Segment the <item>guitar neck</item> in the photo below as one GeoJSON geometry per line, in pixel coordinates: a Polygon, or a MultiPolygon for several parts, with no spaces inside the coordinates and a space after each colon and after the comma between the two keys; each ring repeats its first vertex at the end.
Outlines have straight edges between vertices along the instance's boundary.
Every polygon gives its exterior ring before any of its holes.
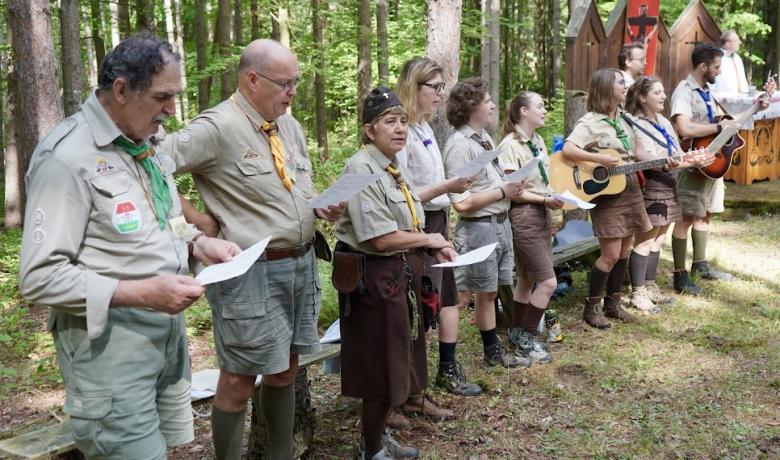
{"type": "Polygon", "coordinates": [[[678,162],[682,160],[682,155],[675,155],[670,157],[631,163],[626,163],[616,166],[608,168],[608,172],[610,176],[621,175],[625,175],[644,170],[661,167],[667,164],[669,158],[678,162]]]}

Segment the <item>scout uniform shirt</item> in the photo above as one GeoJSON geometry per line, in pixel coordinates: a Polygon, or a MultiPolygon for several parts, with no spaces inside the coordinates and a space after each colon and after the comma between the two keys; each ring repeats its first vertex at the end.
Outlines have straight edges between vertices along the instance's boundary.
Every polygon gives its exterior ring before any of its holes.
{"type": "MultiPolygon", "coordinates": [[[[428,123],[424,121],[417,125],[409,125],[407,144],[405,148],[397,153],[396,157],[399,164],[403,165],[409,173],[412,184],[418,189],[445,181],[445,176],[442,157],[432,129],[428,123]]],[[[423,204],[425,211],[436,211],[446,209],[450,203],[447,194],[442,194],[423,204]]]]}
{"type": "Polygon", "coordinates": [[[549,184],[550,168],[550,160],[543,139],[535,132],[530,139],[518,126],[515,131],[516,132],[506,135],[497,148],[501,153],[499,156],[499,161],[505,170],[515,170],[519,169],[530,161],[535,158],[531,149],[526,143],[530,140],[537,148],[540,162],[531,172],[527,178],[525,184],[524,189],[540,195],[545,195],[553,192],[549,185],[545,183],[538,166],[543,166],[549,184]]]}
{"type": "MultiPolygon", "coordinates": [[[[372,144],[367,144],[349,159],[342,174],[374,174],[385,172],[377,181],[349,199],[348,211],[336,224],[335,235],[338,240],[363,253],[377,255],[392,255],[403,251],[379,252],[367,241],[374,238],[400,230],[405,231],[412,231],[413,227],[409,206],[395,179],[384,169],[391,164],[399,170],[402,178],[408,181],[409,175],[407,170],[395,160],[392,161],[372,144]]],[[[423,209],[414,187],[410,185],[410,191],[421,228],[425,227],[425,218],[423,209]]]]}
{"type": "MultiPolygon", "coordinates": [[[[668,141],[662,133],[652,125],[654,123],[666,130],[673,142],[672,150],[674,155],[679,155],[681,150],[677,136],[670,121],[660,114],[656,114],[652,124],[650,120],[643,117],[633,116],[632,120],[650,133],[657,139],[668,144],[668,141]]],[[[669,156],[669,151],[649,136],[639,129],[634,129],[637,141],[641,144],[645,151],[654,158],[665,158],[669,156]]]]}
{"type": "MultiPolygon", "coordinates": [[[[485,151],[481,144],[474,138],[476,133],[470,126],[464,125],[454,131],[447,140],[444,156],[445,170],[448,178],[454,177],[454,172],[462,166],[474,160],[477,156],[485,151]]],[[[495,190],[503,185],[503,171],[497,162],[491,162],[475,175],[471,187],[463,193],[450,193],[450,202],[457,203],[463,201],[469,197],[471,193],[495,190]]],[[[471,212],[458,213],[464,217],[480,217],[493,215],[508,211],[510,204],[509,199],[505,198],[489,204],[484,207],[471,212]]],[[[483,141],[489,141],[491,145],[495,145],[489,135],[483,130],[480,137],[483,141]]]]}
{"type": "Polygon", "coordinates": [[[699,93],[697,89],[702,90],[706,95],[710,95],[710,108],[714,118],[722,113],[712,97],[709,88],[709,84],[705,84],[705,89],[700,86],[690,73],[686,79],[681,81],[674,90],[671,101],[671,117],[672,121],[678,115],[684,115],[689,117],[694,122],[702,124],[715,123],[709,119],[707,105],[704,98],[699,93]]]}
{"type": "MultiPolygon", "coordinates": [[[[610,148],[620,150],[622,161],[633,161],[633,153],[625,151],[624,145],[618,136],[616,129],[608,123],[609,117],[604,114],[593,112],[588,112],[580,118],[566,140],[585,150],[592,150],[593,148],[602,149],[610,148]]],[[[622,117],[620,111],[617,118],[619,125],[628,138],[631,146],[636,145],[636,137],[634,131],[622,117]]]]}
{"type": "Polygon", "coordinates": [[[28,197],[20,265],[20,286],[23,297],[68,313],[87,317],[88,337],[93,338],[100,336],[106,325],[109,305],[119,280],[136,280],[161,275],[188,274],[187,233],[173,230],[170,221],[181,216],[181,208],[172,175],[174,164],[170,158],[159,152],[151,158],[157,163],[166,179],[172,200],[172,207],[165,219],[170,223],[161,230],[151,202],[151,183],[148,175],[129,155],[112,142],[122,134],[93,93],[79,111],[56,126],[40,143],[33,154],[27,176],[28,197]]]}
{"type": "Polygon", "coordinates": [[[278,174],[267,137],[261,128],[266,121],[240,92],[236,91],[229,99],[202,113],[185,128],[177,133],[166,136],[160,147],[172,156],[176,164],[176,173],[191,172],[208,212],[220,223],[222,237],[246,249],[265,236],[271,235],[270,248],[284,248],[295,247],[313,239],[315,228],[313,210],[306,205],[314,196],[311,163],[308,156],[305,137],[300,124],[291,116],[283,115],[276,119],[277,131],[284,148],[286,174],[293,179],[292,191],[287,190],[278,174]]]}

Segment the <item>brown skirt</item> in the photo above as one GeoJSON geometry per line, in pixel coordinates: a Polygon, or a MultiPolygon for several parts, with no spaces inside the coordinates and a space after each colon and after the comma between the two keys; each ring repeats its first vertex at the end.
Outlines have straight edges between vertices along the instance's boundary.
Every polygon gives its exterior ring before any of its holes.
{"type": "Polygon", "coordinates": [[[527,203],[513,204],[509,214],[512,226],[514,257],[517,276],[533,281],[540,282],[555,276],[553,265],[551,229],[551,221],[550,214],[544,205],[527,203]]]}
{"type": "MultiPolygon", "coordinates": [[[[404,272],[404,259],[400,256],[376,256],[366,255],[364,288],[347,295],[339,293],[339,301],[341,340],[341,372],[342,394],[349,397],[386,402],[392,406],[398,406],[407,400],[410,394],[420,394],[427,385],[427,362],[425,338],[421,319],[413,341],[409,308],[406,295],[407,281],[404,272]],[[347,296],[350,304],[347,310],[347,296]]],[[[419,300],[422,259],[420,251],[410,251],[405,257],[411,269],[413,290],[419,300]]]]}
{"type": "Polygon", "coordinates": [[[594,234],[599,238],[624,238],[639,232],[645,232],[651,229],[652,225],[645,210],[643,195],[637,178],[635,174],[629,174],[626,178],[626,189],[617,195],[604,195],[596,198],[592,201],[596,206],[590,210],[594,234]]]}
{"type": "MultiPolygon", "coordinates": [[[[431,280],[434,286],[438,289],[440,297],[440,307],[456,306],[459,302],[458,293],[453,270],[452,268],[433,268],[430,266],[439,263],[435,258],[426,254],[424,264],[423,275],[428,276],[431,280]]],[[[448,239],[449,228],[448,221],[448,209],[437,211],[425,211],[426,226],[424,230],[427,233],[440,233],[446,239],[448,239]]]]}
{"type": "Polygon", "coordinates": [[[682,213],[678,201],[676,191],[676,180],[672,174],[664,171],[649,170],[645,171],[646,185],[643,192],[645,208],[651,224],[655,227],[665,226],[678,221],[682,219],[682,213]]]}

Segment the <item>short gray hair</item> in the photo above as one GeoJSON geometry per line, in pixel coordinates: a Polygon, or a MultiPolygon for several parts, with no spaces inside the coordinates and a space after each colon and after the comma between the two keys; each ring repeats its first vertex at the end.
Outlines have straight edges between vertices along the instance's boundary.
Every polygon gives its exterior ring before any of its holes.
{"type": "Polygon", "coordinates": [[[154,75],[160,72],[167,63],[172,61],[177,63],[181,60],[179,54],[174,51],[170,43],[161,40],[149,33],[142,33],[128,38],[122,41],[109,53],[105,57],[101,66],[98,78],[99,92],[109,92],[116,78],[124,78],[127,82],[129,89],[133,91],[146,91],[151,85],[154,75]]]}

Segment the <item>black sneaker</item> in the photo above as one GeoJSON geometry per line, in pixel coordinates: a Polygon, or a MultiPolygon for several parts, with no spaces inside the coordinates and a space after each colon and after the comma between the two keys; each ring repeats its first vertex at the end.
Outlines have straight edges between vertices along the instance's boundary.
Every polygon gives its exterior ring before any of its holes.
{"type": "Polygon", "coordinates": [[[703,290],[698,286],[691,280],[687,271],[684,270],[673,273],[674,279],[674,287],[676,292],[680,294],[687,294],[697,296],[702,294],[703,290]]]}
{"type": "Polygon", "coordinates": [[[435,382],[437,386],[442,387],[450,393],[462,396],[477,396],[482,394],[482,388],[478,385],[467,380],[464,372],[459,362],[454,361],[452,362],[440,362],[438,371],[435,382]]]}
{"type": "Polygon", "coordinates": [[[707,261],[693,262],[691,268],[691,274],[694,275],[698,274],[701,279],[710,280],[730,281],[734,281],[735,277],[729,273],[725,272],[721,272],[713,269],[709,266],[707,261]]]}
{"type": "Polygon", "coordinates": [[[508,368],[519,368],[517,367],[527,368],[531,366],[531,359],[524,356],[518,356],[512,353],[508,352],[498,342],[494,344],[483,348],[484,354],[483,361],[486,366],[491,367],[499,365],[508,368]]]}

